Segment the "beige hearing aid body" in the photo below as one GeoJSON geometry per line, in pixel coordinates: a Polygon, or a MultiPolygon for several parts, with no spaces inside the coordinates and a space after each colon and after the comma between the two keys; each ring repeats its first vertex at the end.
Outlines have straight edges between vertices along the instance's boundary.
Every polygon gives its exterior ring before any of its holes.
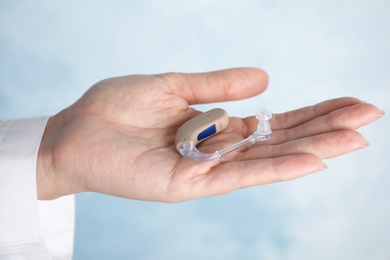
{"type": "Polygon", "coordinates": [[[229,121],[229,117],[225,110],[219,108],[215,108],[199,115],[195,117],[188,121],[179,128],[176,135],[175,142],[177,148],[178,143],[185,141],[191,141],[196,146],[200,142],[218,133],[227,128],[229,121]]]}

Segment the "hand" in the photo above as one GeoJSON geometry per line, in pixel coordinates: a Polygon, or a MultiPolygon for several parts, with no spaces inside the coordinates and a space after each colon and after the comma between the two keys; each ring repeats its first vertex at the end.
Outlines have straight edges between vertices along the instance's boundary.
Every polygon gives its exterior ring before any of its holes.
{"type": "MultiPolygon", "coordinates": [[[[324,169],[323,159],[340,155],[367,146],[366,142],[356,129],[381,117],[382,113],[376,107],[353,98],[344,98],[326,101],[317,105],[282,114],[275,114],[270,122],[273,133],[271,139],[244,150],[229,154],[220,161],[201,163],[184,158],[175,150],[174,140],[176,131],[183,123],[200,113],[188,106],[195,104],[241,99],[257,95],[265,90],[268,82],[267,74],[258,69],[231,69],[209,73],[189,74],[173,73],[149,76],[143,75],[124,76],[101,81],[88,90],[76,103],[49,119],[38,154],[37,169],[37,186],[39,199],[50,199],[79,192],[92,191],[133,199],[174,202],[209,196],[224,194],[240,188],[294,179],[324,169]]],[[[256,128],[257,120],[253,117],[243,119],[231,118],[229,126],[226,130],[201,143],[197,148],[206,152],[213,152],[250,135],[256,128]]]]}

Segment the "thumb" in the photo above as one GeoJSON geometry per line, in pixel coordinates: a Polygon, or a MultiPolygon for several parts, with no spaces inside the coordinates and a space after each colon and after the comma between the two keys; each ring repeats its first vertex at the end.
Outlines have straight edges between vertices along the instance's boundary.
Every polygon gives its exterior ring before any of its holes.
{"type": "Polygon", "coordinates": [[[159,75],[171,83],[169,87],[172,93],[185,99],[190,104],[194,104],[218,102],[224,101],[237,100],[251,97],[261,93],[267,88],[268,82],[268,76],[263,70],[255,68],[236,68],[232,69],[229,69],[211,72],[201,73],[169,73],[159,75]]]}

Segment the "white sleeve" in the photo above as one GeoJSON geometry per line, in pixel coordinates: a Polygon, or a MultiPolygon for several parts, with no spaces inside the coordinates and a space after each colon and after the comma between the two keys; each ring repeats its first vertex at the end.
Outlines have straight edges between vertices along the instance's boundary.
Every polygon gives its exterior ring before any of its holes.
{"type": "Polygon", "coordinates": [[[71,259],[73,252],[74,220],[74,196],[68,196],[52,201],[38,201],[36,187],[36,158],[42,135],[47,121],[46,117],[38,118],[10,120],[0,120],[0,259],[71,259]]]}

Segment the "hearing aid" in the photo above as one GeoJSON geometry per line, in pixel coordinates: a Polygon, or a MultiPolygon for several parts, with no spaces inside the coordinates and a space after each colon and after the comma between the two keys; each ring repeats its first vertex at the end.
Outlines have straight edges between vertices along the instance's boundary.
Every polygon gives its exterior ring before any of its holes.
{"type": "Polygon", "coordinates": [[[219,108],[215,108],[197,116],[184,123],[177,131],[175,139],[176,150],[184,157],[201,162],[219,159],[224,155],[244,146],[267,140],[271,137],[272,132],[269,121],[272,117],[271,113],[264,109],[259,111],[256,115],[256,117],[259,121],[256,131],[245,139],[244,139],[221,150],[218,150],[211,154],[201,152],[197,149],[196,145],[210,137],[226,129],[229,124],[229,117],[226,111],[219,108]]]}

